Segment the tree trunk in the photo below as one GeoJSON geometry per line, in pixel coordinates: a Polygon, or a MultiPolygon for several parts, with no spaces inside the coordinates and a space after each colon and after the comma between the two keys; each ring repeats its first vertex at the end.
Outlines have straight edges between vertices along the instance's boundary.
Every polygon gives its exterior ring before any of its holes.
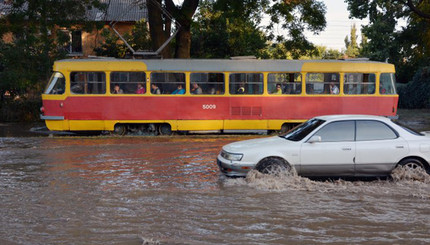
{"type": "MultiPolygon", "coordinates": [[[[170,35],[171,25],[171,20],[168,20],[168,18],[163,18],[163,14],[159,6],[161,6],[161,0],[156,0],[147,2],[148,14],[148,18],[150,30],[152,45],[154,51],[158,50],[164,43],[170,35]],[[158,7],[156,3],[159,3],[158,7]]],[[[170,45],[167,45],[161,52],[161,56],[164,58],[171,58],[170,45]]]]}
{"type": "Polygon", "coordinates": [[[176,39],[175,58],[190,58],[191,38],[190,25],[186,26],[182,26],[177,34],[176,39]]]}

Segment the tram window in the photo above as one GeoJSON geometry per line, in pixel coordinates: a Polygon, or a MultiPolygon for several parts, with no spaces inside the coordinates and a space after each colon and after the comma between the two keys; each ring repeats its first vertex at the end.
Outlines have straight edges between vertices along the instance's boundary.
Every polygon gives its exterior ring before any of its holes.
{"type": "Polygon", "coordinates": [[[375,88],[376,76],[375,74],[357,73],[345,73],[344,78],[344,93],[347,94],[374,94],[375,92],[375,88]]]}
{"type": "Polygon", "coordinates": [[[309,94],[339,94],[340,75],[337,73],[307,73],[306,76],[306,93],[309,94]]]}
{"type": "Polygon", "coordinates": [[[232,73],[234,74],[230,74],[229,78],[230,94],[262,94],[263,92],[263,74],[259,73],[232,73]]]}
{"type": "Polygon", "coordinates": [[[395,85],[394,87],[395,81],[395,75],[392,73],[382,73],[380,76],[380,86],[379,90],[380,94],[396,94],[395,85]]]}
{"type": "Polygon", "coordinates": [[[299,73],[272,73],[268,74],[268,92],[271,94],[301,94],[302,84],[301,86],[302,81],[301,74],[299,73]]]}
{"type": "Polygon", "coordinates": [[[116,93],[114,90],[115,86],[118,86],[120,90],[124,94],[145,94],[146,92],[146,74],[143,72],[112,72],[110,75],[110,83],[111,93],[116,93]]]}
{"type": "Polygon", "coordinates": [[[46,88],[44,93],[47,94],[64,94],[65,90],[65,78],[63,74],[59,72],[54,72],[51,77],[49,82],[46,88]]]}
{"type": "MultiPolygon", "coordinates": [[[[151,85],[156,85],[156,86],[159,90],[161,94],[173,94],[171,93],[179,94],[183,94],[185,91],[185,74],[183,73],[162,73],[152,72],[150,78],[151,76],[151,85]],[[178,89],[179,86],[181,86],[183,90],[178,89]]],[[[153,94],[157,94],[159,93],[155,91],[156,89],[150,92],[153,94]]]]}
{"type": "Polygon", "coordinates": [[[204,94],[209,95],[220,94],[224,94],[225,87],[224,74],[222,73],[192,73],[190,76],[190,93],[193,94],[204,94]]]}
{"type": "Polygon", "coordinates": [[[74,94],[105,94],[106,90],[106,77],[104,72],[72,72],[70,76],[71,76],[71,92],[74,94]]]}

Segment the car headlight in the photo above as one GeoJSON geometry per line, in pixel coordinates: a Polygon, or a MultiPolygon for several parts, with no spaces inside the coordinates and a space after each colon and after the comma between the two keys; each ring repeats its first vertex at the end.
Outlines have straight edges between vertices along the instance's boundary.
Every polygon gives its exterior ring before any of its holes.
{"type": "Polygon", "coordinates": [[[235,161],[240,161],[242,159],[243,155],[244,154],[236,153],[230,153],[223,150],[221,152],[221,156],[224,158],[228,160],[235,161]]]}

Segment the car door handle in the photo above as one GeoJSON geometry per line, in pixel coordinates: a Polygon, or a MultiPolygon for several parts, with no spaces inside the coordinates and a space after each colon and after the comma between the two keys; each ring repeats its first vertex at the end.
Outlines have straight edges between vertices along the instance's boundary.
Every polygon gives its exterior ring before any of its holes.
{"type": "Polygon", "coordinates": [[[347,151],[349,151],[353,148],[347,147],[343,147],[342,150],[347,151]]]}
{"type": "Polygon", "coordinates": [[[402,145],[397,145],[396,148],[399,149],[403,149],[405,147],[402,145]]]}

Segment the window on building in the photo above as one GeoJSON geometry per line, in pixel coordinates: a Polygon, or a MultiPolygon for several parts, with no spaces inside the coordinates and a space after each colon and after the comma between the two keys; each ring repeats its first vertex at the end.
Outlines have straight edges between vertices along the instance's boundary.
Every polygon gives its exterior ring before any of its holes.
{"type": "Polygon", "coordinates": [[[262,94],[263,92],[263,74],[259,73],[232,73],[234,74],[230,74],[229,79],[230,94],[238,95],[241,94],[262,94]]]}
{"type": "Polygon", "coordinates": [[[64,48],[69,55],[80,55],[83,53],[82,36],[82,31],[78,30],[61,30],[63,36],[64,34],[67,39],[69,40],[65,43],[64,48]]]}
{"type": "Polygon", "coordinates": [[[185,92],[185,74],[183,73],[165,73],[153,72],[150,77],[151,79],[151,93],[154,94],[160,94],[156,91],[159,91],[161,95],[162,94],[184,94],[185,92]]]}
{"type": "Polygon", "coordinates": [[[224,74],[222,73],[192,73],[190,77],[190,93],[193,94],[204,94],[211,95],[220,94],[224,94],[225,87],[224,74]]]}
{"type": "Polygon", "coordinates": [[[101,72],[72,72],[70,76],[71,88],[71,94],[106,94],[106,78],[105,73],[101,72]]]}
{"type": "Polygon", "coordinates": [[[269,74],[268,75],[268,93],[271,94],[299,94],[301,93],[302,83],[301,74],[299,73],[271,73],[269,74]]]}
{"type": "Polygon", "coordinates": [[[111,93],[116,94],[116,93],[131,94],[146,94],[146,74],[143,72],[112,72],[110,75],[110,85],[111,93]],[[114,88],[117,87],[117,90],[114,88]]]}
{"type": "Polygon", "coordinates": [[[375,74],[357,73],[345,73],[344,78],[344,93],[347,94],[374,94],[375,92],[375,88],[376,76],[375,74]]]}
{"type": "Polygon", "coordinates": [[[337,73],[307,73],[306,76],[306,93],[309,94],[339,94],[340,75],[337,73]]]}

